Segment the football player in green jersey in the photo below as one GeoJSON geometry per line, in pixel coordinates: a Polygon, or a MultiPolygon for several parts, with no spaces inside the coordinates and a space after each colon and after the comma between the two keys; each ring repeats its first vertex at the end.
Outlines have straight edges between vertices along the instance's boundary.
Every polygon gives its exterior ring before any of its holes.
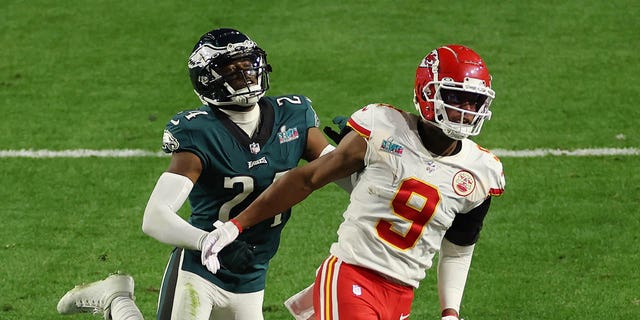
{"type": "MultiPolygon", "coordinates": [[[[300,159],[311,161],[333,150],[320,129],[318,118],[308,98],[300,95],[264,96],[269,87],[270,66],[267,62],[266,53],[244,34],[236,30],[224,28],[210,31],[203,35],[194,47],[188,63],[189,73],[195,92],[204,104],[199,108],[178,113],[166,124],[162,149],[172,155],[167,171],[161,174],[151,195],[144,213],[142,229],[147,235],[174,247],[163,278],[157,312],[157,319],[218,319],[263,320],[262,307],[266,276],[270,260],[278,249],[281,231],[291,215],[289,208],[273,218],[243,231],[231,250],[226,249],[218,253],[218,259],[209,259],[201,251],[217,221],[228,221],[240,212],[275,180],[297,165],[300,159]],[[188,198],[192,212],[187,222],[176,213],[188,198]],[[220,265],[204,265],[206,261],[219,261],[220,265]]],[[[91,311],[104,312],[105,318],[122,319],[143,318],[133,301],[133,279],[128,276],[116,275],[95,283],[74,289],[62,298],[58,306],[59,312],[65,314],[91,311]]]]}

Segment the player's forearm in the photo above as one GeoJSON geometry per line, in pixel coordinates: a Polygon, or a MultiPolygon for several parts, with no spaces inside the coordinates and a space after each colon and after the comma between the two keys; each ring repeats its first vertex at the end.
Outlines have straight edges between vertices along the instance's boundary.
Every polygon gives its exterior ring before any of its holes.
{"type": "MultiPolygon", "coordinates": [[[[357,173],[354,173],[354,174],[344,177],[334,181],[334,183],[344,190],[348,193],[351,193],[356,182],[358,177],[357,178],[357,173]]],[[[335,146],[328,144],[323,150],[320,155],[320,157],[325,155],[334,150],[335,150],[335,146]]]]}
{"type": "Polygon", "coordinates": [[[440,300],[441,310],[452,309],[459,312],[468,273],[470,266],[475,245],[467,246],[459,246],[452,243],[445,238],[442,241],[438,265],[438,291],[440,300]]]}
{"type": "Polygon", "coordinates": [[[344,154],[333,151],[303,166],[295,168],[287,173],[281,178],[277,180],[268,188],[252,203],[241,213],[235,218],[242,228],[248,228],[262,221],[272,217],[290,208],[303,200],[316,190],[331,182],[349,175],[358,170],[361,166],[359,161],[347,161],[344,154]]]}
{"type": "Polygon", "coordinates": [[[304,199],[316,189],[311,186],[302,178],[302,174],[305,167],[299,167],[289,172],[275,182],[234,219],[241,225],[243,229],[253,226],[282,212],[287,210],[304,199]]]}
{"type": "Polygon", "coordinates": [[[142,226],[143,232],[161,242],[178,247],[195,250],[200,250],[201,239],[208,233],[203,230],[199,229],[191,225],[183,219],[176,213],[184,203],[193,185],[189,179],[183,176],[166,172],[161,175],[150,197],[145,209],[142,226]]]}

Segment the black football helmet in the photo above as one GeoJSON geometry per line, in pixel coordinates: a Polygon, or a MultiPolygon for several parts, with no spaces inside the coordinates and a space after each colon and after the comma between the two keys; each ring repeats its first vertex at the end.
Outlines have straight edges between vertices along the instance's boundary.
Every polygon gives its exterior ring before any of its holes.
{"type": "Polygon", "coordinates": [[[188,62],[189,74],[195,92],[203,103],[220,107],[229,106],[249,107],[255,105],[269,88],[269,74],[271,67],[267,62],[266,53],[246,35],[235,29],[222,28],[209,31],[202,36],[194,47],[188,62]]]}

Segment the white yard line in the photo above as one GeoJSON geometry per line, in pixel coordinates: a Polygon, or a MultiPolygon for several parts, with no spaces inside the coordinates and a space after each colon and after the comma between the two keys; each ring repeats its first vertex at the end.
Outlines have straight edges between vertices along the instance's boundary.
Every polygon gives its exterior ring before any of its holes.
{"type": "Polygon", "coordinates": [[[607,156],[626,155],[635,156],[640,155],[640,148],[590,148],[588,149],[562,150],[560,149],[535,149],[515,150],[493,149],[491,151],[498,156],[507,158],[512,157],[528,158],[550,156],[607,156]]]}
{"type": "MultiPolygon", "coordinates": [[[[0,158],[88,158],[92,157],[105,158],[122,158],[145,157],[163,157],[168,155],[160,151],[156,152],[147,150],[135,149],[111,149],[99,150],[83,149],[61,150],[50,150],[42,149],[38,150],[28,149],[23,149],[19,150],[0,150],[0,158]]],[[[518,158],[529,158],[549,156],[614,156],[618,155],[627,156],[636,156],[640,155],[640,148],[593,148],[589,149],[561,150],[562,149],[533,149],[517,150],[491,149],[492,152],[499,157],[509,158],[513,157],[518,158]]]]}
{"type": "Polygon", "coordinates": [[[143,157],[161,157],[166,155],[162,151],[155,152],[146,150],[134,149],[111,149],[99,150],[83,149],[61,150],[50,150],[42,149],[38,150],[28,149],[22,149],[20,150],[0,150],[0,158],[16,157],[25,158],[88,158],[92,157],[107,158],[120,158],[143,157]]]}

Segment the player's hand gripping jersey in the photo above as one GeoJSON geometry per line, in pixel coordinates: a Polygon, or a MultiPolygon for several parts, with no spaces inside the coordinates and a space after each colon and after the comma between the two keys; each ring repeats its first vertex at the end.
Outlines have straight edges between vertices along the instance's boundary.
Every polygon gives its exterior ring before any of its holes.
{"type": "MultiPolygon", "coordinates": [[[[189,200],[192,212],[188,222],[201,229],[211,231],[216,220],[227,221],[237,215],[275,180],[290,169],[296,167],[305,150],[308,129],[319,125],[317,117],[308,99],[304,96],[291,95],[275,97],[264,97],[260,100],[261,116],[259,128],[251,138],[222,112],[205,105],[196,110],[180,112],[166,126],[163,141],[163,150],[168,153],[186,151],[193,153],[199,157],[203,167],[202,174],[189,195],[189,200]]],[[[277,251],[281,230],[291,214],[289,210],[242,232],[238,239],[253,245],[255,258],[251,261],[249,271],[243,274],[235,274],[223,269],[214,275],[202,265],[199,252],[186,250],[180,268],[200,275],[226,290],[237,293],[264,290],[268,262],[277,251]]],[[[180,257],[171,258],[178,263],[180,257]]]]}
{"type": "Polygon", "coordinates": [[[461,140],[462,148],[457,154],[445,157],[434,155],[425,149],[418,133],[419,116],[404,112],[387,105],[371,104],[354,113],[347,124],[368,141],[364,168],[351,195],[350,204],[344,214],[344,221],[338,229],[339,241],[331,246],[331,254],[349,263],[369,268],[402,283],[416,287],[425,276],[425,270],[431,267],[434,254],[438,251],[443,237],[456,215],[466,213],[483,203],[490,196],[501,195],[505,183],[501,164],[498,158],[469,139],[461,140]]]}

